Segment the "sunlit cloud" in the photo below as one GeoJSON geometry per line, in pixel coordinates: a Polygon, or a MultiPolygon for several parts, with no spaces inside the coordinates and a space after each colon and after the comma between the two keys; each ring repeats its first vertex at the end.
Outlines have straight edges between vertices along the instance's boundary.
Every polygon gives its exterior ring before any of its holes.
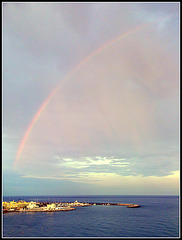
{"type": "Polygon", "coordinates": [[[91,188],[92,184],[95,188],[112,187],[112,193],[139,194],[137,193],[144,194],[168,194],[168,190],[170,189],[172,194],[179,193],[179,171],[174,171],[169,175],[162,177],[157,177],[153,176],[149,177],[143,177],[139,175],[137,176],[121,176],[114,173],[105,173],[83,172],[79,174],[79,177],[69,176],[69,175],[61,177],[51,177],[47,176],[45,177],[29,175],[31,176],[23,176],[23,178],[44,179],[56,180],[56,179],[60,180],[64,180],[66,179],[70,181],[74,181],[78,183],[87,183],[91,188]]]}

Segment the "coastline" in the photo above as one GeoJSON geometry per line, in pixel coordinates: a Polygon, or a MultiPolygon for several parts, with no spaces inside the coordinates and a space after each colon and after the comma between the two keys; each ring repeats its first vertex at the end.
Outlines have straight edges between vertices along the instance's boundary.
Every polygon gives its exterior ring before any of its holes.
{"type": "Polygon", "coordinates": [[[76,210],[77,207],[81,207],[97,205],[112,206],[124,206],[128,208],[137,208],[141,207],[140,205],[136,204],[116,203],[98,203],[94,202],[90,203],[83,203],[76,201],[72,203],[65,202],[59,203],[48,203],[38,202],[40,203],[34,202],[25,202],[22,200],[18,202],[3,202],[3,214],[14,212],[50,212],[69,211],[76,210]],[[24,204],[24,207],[21,206],[21,204],[24,204]],[[12,207],[14,204],[14,208],[12,207]],[[18,205],[19,203],[20,205],[20,206],[18,205]],[[6,205],[6,209],[5,207],[6,205]]]}
{"type": "Polygon", "coordinates": [[[55,210],[34,210],[36,209],[32,210],[3,210],[3,214],[15,212],[23,212],[21,213],[30,212],[55,212],[64,211],[68,211],[77,210],[74,208],[66,208],[68,209],[64,209],[58,210],[59,209],[55,210]]]}

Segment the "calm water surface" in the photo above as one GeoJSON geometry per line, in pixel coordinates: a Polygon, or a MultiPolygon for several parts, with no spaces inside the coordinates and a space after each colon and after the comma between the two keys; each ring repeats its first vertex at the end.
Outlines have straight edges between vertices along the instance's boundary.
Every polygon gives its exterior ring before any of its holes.
{"type": "Polygon", "coordinates": [[[141,205],[141,208],[133,208],[133,209],[120,206],[104,206],[100,205],[84,207],[80,207],[73,211],[58,212],[18,213],[9,213],[3,215],[3,236],[6,237],[179,237],[179,196],[71,196],[38,196],[30,197],[26,196],[22,197],[14,197],[4,197],[4,201],[19,200],[31,201],[32,200],[36,201],[63,202],[73,202],[76,200],[82,202],[128,203],[133,203],[141,205]]]}

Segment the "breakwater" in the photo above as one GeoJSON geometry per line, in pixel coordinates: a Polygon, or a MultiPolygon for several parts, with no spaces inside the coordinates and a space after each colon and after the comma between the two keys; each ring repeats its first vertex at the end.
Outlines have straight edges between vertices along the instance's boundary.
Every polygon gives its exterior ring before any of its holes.
{"type": "Polygon", "coordinates": [[[129,208],[137,208],[142,206],[136,204],[132,204],[118,203],[89,203],[92,205],[100,205],[115,206],[125,206],[129,208]]]}

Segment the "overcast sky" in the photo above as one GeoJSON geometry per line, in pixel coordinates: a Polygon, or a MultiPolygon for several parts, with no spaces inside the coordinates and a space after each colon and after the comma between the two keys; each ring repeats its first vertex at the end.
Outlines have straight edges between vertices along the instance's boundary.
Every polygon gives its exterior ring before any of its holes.
{"type": "Polygon", "coordinates": [[[60,195],[93,194],[179,194],[179,3],[169,2],[157,3],[125,3],[121,2],[81,3],[41,3],[3,3],[3,194],[8,195],[20,195],[55,194],[60,195]]]}

